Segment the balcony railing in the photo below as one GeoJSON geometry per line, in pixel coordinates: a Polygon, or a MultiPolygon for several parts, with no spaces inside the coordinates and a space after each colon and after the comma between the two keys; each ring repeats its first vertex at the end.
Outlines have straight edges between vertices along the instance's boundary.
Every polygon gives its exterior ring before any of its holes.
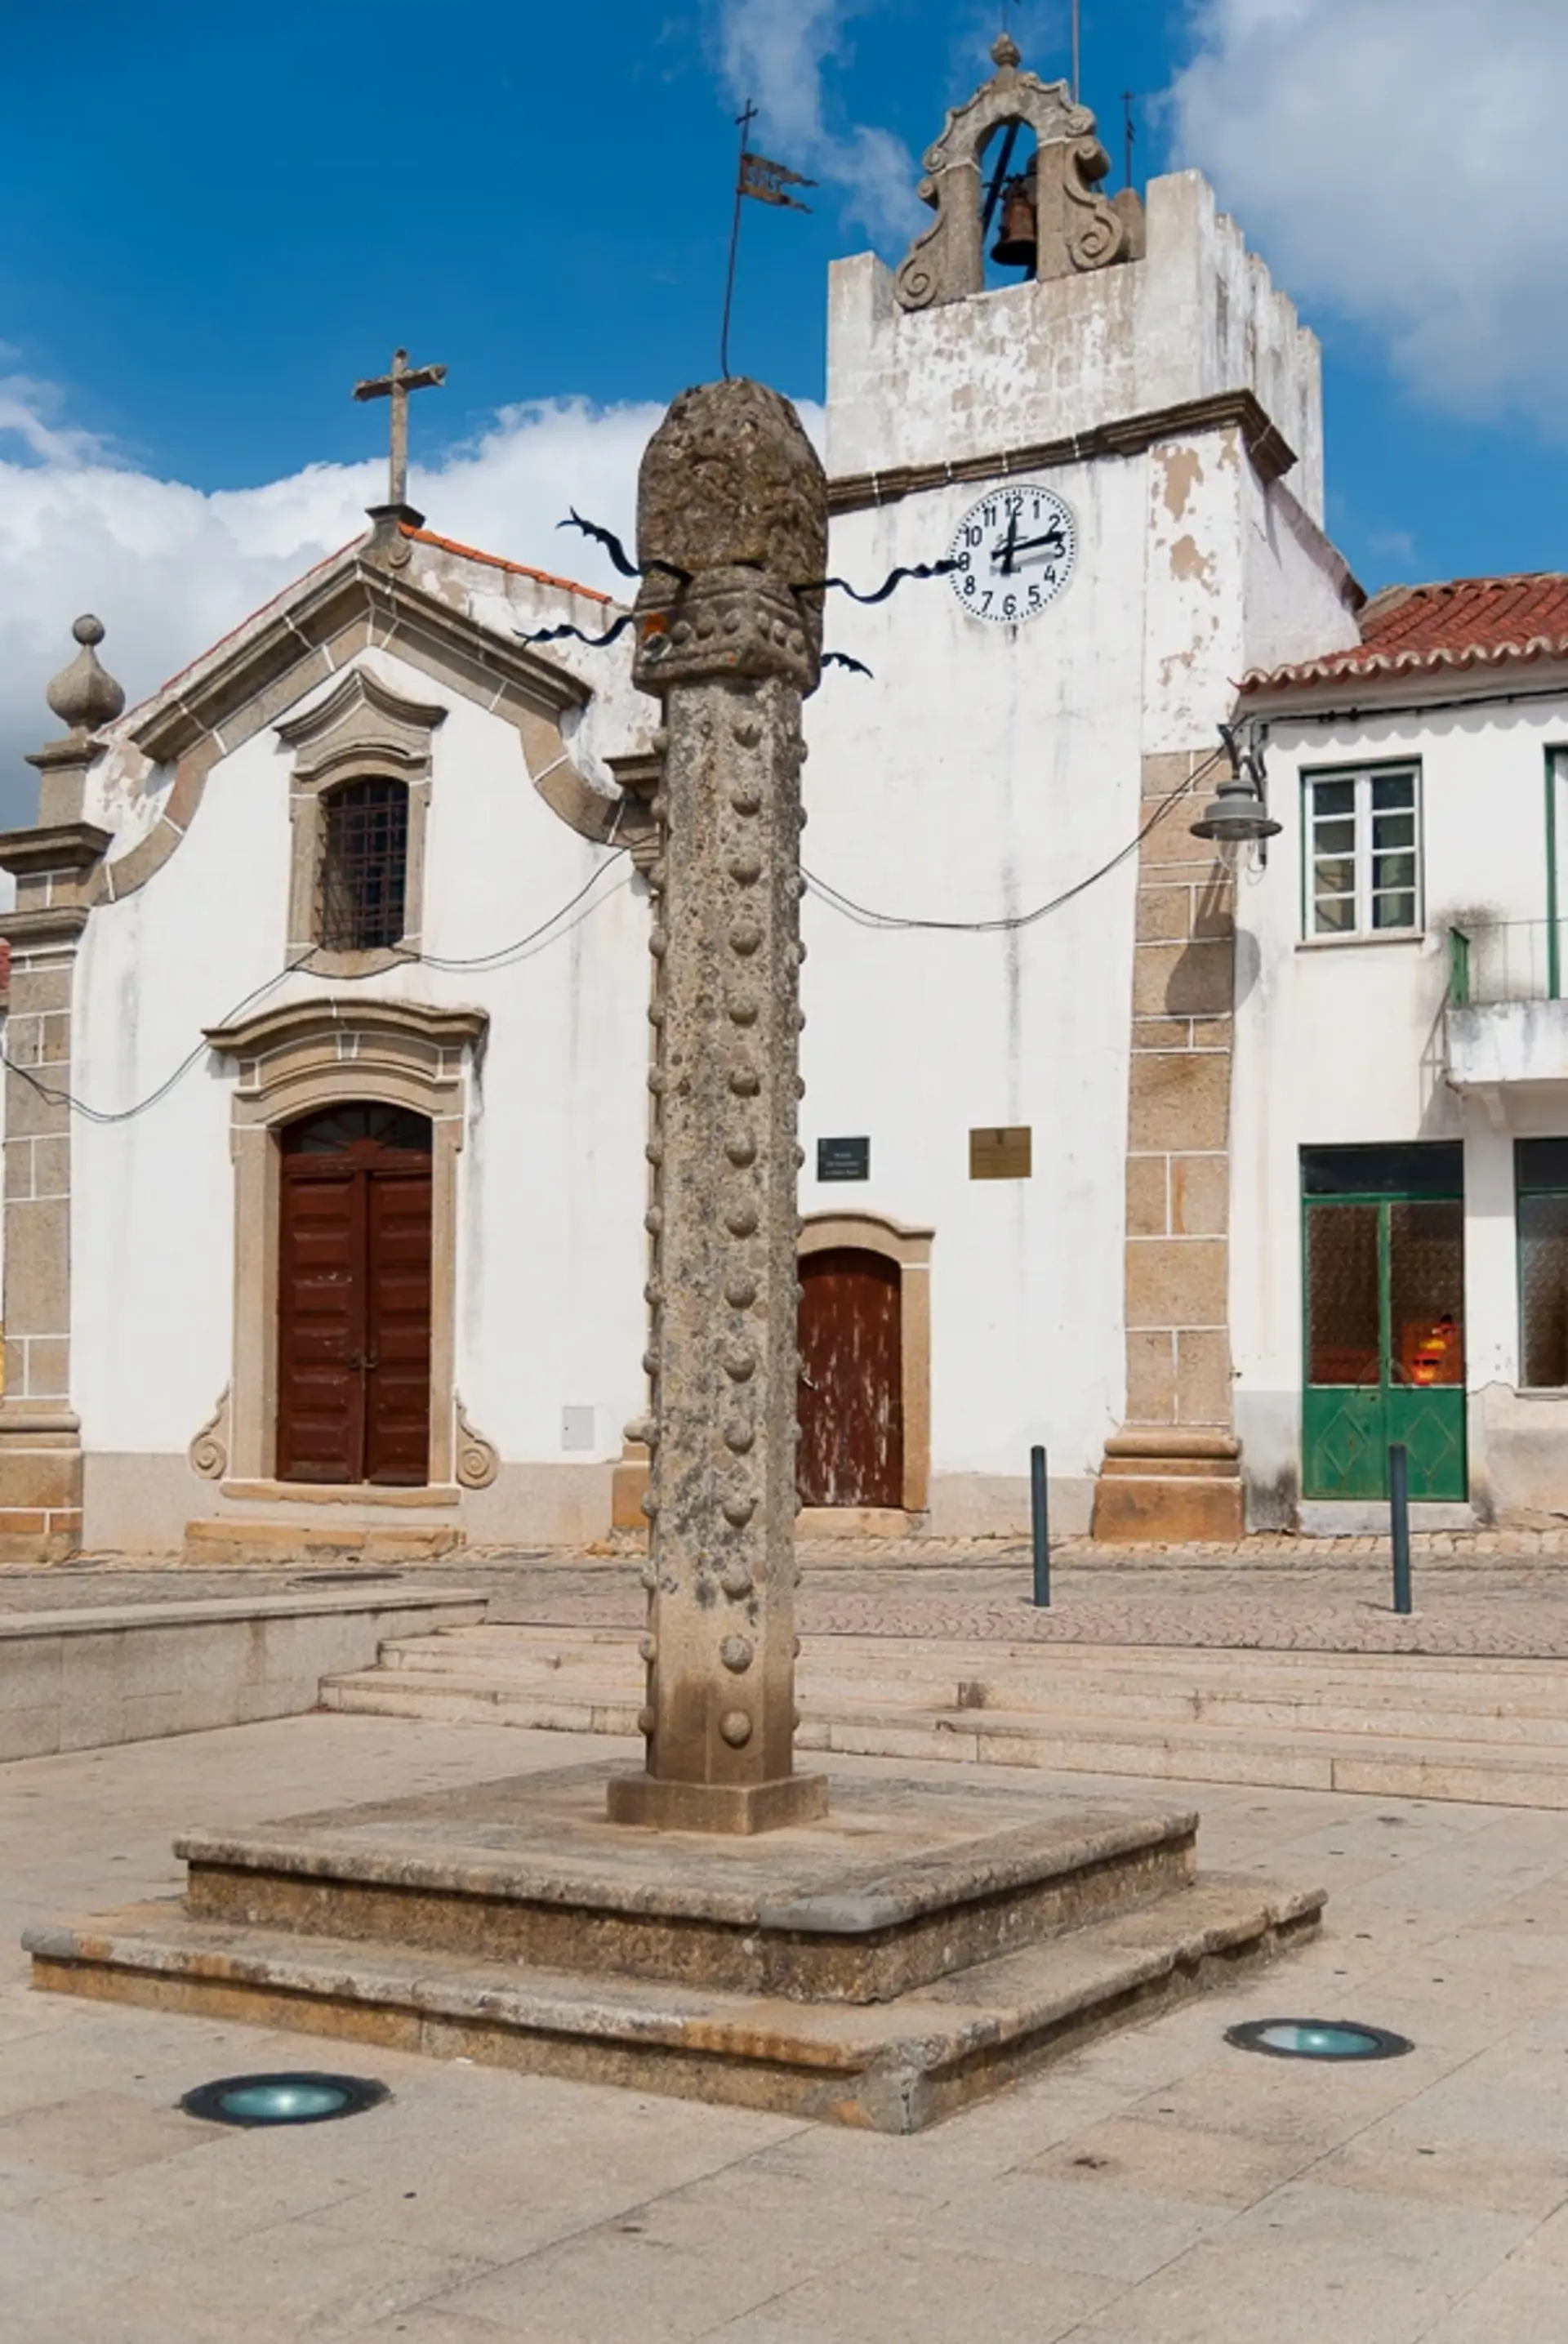
{"type": "Polygon", "coordinates": [[[1563,997],[1568,971],[1568,919],[1502,923],[1479,923],[1449,928],[1449,1005],[1456,1008],[1512,1003],[1554,1001],[1563,997]]]}

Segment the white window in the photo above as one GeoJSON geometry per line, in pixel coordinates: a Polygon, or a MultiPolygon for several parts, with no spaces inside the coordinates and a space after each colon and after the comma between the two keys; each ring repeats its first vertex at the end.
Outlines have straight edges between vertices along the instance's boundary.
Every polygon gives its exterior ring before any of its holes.
{"type": "Polygon", "coordinates": [[[1308,935],[1327,936],[1416,931],[1420,927],[1419,769],[1413,766],[1309,776],[1305,784],[1308,935]]]}

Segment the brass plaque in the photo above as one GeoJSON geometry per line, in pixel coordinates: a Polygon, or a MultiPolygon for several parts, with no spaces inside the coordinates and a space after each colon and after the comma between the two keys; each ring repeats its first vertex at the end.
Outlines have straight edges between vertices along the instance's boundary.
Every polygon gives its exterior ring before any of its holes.
{"type": "Polygon", "coordinates": [[[969,1175],[972,1179],[1028,1178],[1032,1173],[1032,1128],[1028,1127],[972,1128],[969,1135],[969,1175]]]}

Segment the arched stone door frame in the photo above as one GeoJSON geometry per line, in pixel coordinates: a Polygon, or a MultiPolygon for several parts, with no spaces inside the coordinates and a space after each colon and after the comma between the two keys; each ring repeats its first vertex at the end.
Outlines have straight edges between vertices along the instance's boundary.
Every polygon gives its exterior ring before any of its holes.
{"type": "MultiPolygon", "coordinates": [[[[287,1127],[312,1112],[362,1101],[406,1107],[427,1118],[431,1126],[432,1244],[430,1491],[456,1493],[469,1445],[460,1440],[455,1376],[458,1159],[464,1134],[467,1062],[482,1043],[489,1016],[483,1009],[439,1009],[407,1002],[326,998],[289,1005],[207,1033],[209,1047],[239,1062],[230,1124],[235,1182],[234,1336],[226,1486],[270,1484],[276,1463],[278,1239],[281,1136],[287,1127]]],[[[288,1485],[278,1493],[298,1499],[310,1494],[304,1485],[288,1485]]],[[[404,1502],[421,1493],[398,1491],[404,1502]]]]}
{"type": "Polygon", "coordinates": [[[868,1212],[838,1210],[810,1215],[804,1219],[798,1244],[800,1258],[844,1247],[875,1254],[898,1265],[900,1278],[901,1338],[901,1395],[903,1413],[903,1510],[909,1514],[925,1513],[928,1509],[931,1453],[930,1370],[931,1367],[930,1265],[934,1229],[912,1227],[868,1212]]]}

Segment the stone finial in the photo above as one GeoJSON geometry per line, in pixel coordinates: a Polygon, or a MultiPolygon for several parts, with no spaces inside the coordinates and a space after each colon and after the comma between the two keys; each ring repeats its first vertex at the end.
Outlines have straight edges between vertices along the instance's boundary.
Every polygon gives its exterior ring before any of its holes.
{"type": "Polygon", "coordinates": [[[638,550],[644,578],[637,601],[639,624],[638,681],[649,691],[662,692],[661,676],[789,672],[805,692],[816,685],[821,652],[822,592],[800,591],[823,581],[827,562],[826,487],[823,467],[790,401],[765,385],[738,377],[690,389],[676,399],[644,451],[639,476],[638,550]]]}
{"type": "Polygon", "coordinates": [[[644,451],[639,476],[638,539],[642,565],[659,561],[693,574],[733,565],[762,570],[789,587],[822,580],[826,560],[823,468],[792,404],[774,389],[748,379],[735,378],[690,389],[676,399],[644,451]]]}
{"type": "Polygon", "coordinates": [[[84,736],[114,721],[124,710],[126,696],[122,686],[99,663],[96,647],[105,639],[105,627],[96,616],[85,613],[75,621],[71,632],[80,648],[74,659],[49,682],[46,694],[49,707],[74,735],[84,736]]]}
{"type": "Polygon", "coordinates": [[[1016,70],[1021,62],[1021,52],[1008,32],[1004,30],[990,48],[991,58],[1000,70],[1016,70]]]}

